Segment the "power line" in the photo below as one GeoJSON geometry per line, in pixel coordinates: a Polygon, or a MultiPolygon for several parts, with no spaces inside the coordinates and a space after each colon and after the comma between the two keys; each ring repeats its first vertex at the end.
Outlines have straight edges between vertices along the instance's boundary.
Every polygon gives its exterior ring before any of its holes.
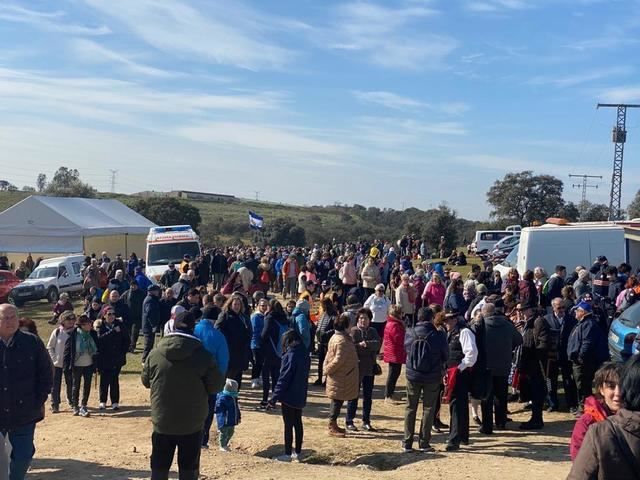
{"type": "Polygon", "coordinates": [[[589,175],[585,174],[569,174],[569,177],[573,177],[582,178],[582,184],[573,184],[572,187],[575,188],[582,188],[582,198],[580,206],[580,220],[583,221],[586,208],[587,196],[587,188],[598,188],[598,185],[588,185],[588,178],[595,178],[602,179],[602,176],[589,175]]]}

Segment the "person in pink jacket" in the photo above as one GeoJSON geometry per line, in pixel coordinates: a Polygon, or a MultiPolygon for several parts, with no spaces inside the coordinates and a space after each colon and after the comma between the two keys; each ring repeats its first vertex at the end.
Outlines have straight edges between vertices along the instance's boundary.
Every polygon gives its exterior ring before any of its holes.
{"type": "Polygon", "coordinates": [[[443,306],[446,292],[446,289],[439,274],[436,272],[434,272],[430,281],[426,285],[422,294],[423,304],[426,305],[436,304],[442,306],[443,306]]]}
{"type": "Polygon", "coordinates": [[[355,267],[355,257],[351,253],[342,267],[339,272],[339,277],[343,284],[344,291],[347,292],[353,287],[357,286],[357,271],[355,267]]]}
{"type": "Polygon", "coordinates": [[[385,390],[385,401],[393,401],[396,384],[401,372],[402,366],[406,361],[406,353],[404,343],[406,327],[402,319],[403,317],[402,308],[396,304],[389,307],[389,315],[385,326],[383,338],[383,360],[388,363],[389,367],[385,390]]]}
{"type": "Polygon", "coordinates": [[[584,406],[584,412],[577,420],[572,433],[570,444],[570,455],[573,462],[577,456],[586,434],[591,425],[604,420],[608,417],[617,413],[622,406],[621,401],[622,400],[619,384],[620,378],[624,365],[613,362],[607,362],[595,373],[594,384],[596,394],[585,399],[584,406]]]}

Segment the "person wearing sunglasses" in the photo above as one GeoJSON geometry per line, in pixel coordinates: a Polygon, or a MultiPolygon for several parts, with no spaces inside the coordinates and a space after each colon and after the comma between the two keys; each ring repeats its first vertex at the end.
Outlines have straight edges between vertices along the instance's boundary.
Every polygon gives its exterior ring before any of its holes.
{"type": "Polygon", "coordinates": [[[572,363],[567,356],[567,348],[569,336],[577,322],[574,316],[569,314],[562,298],[558,297],[551,301],[552,311],[544,317],[549,329],[549,343],[547,372],[550,383],[550,389],[547,400],[549,406],[547,411],[551,412],[559,410],[558,387],[558,378],[562,373],[562,384],[564,388],[565,402],[570,413],[574,415],[578,413],[577,387],[572,372],[572,363]]]}

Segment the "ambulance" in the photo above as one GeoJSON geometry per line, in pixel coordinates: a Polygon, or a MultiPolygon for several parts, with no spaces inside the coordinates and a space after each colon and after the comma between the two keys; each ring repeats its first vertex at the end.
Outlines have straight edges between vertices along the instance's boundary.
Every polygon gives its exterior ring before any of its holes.
{"type": "Polygon", "coordinates": [[[175,226],[171,226],[151,227],[147,238],[146,255],[146,274],[152,282],[157,283],[163,274],[168,268],[169,262],[174,262],[177,268],[185,255],[189,255],[192,261],[201,254],[201,246],[199,238],[196,232],[188,225],[179,225],[175,226]]]}

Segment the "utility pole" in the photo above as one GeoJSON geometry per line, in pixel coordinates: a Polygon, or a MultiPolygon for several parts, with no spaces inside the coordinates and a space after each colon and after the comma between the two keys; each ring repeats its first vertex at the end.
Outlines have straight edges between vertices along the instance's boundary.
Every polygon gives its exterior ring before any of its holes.
{"type": "Polygon", "coordinates": [[[260,193],[260,191],[254,191],[255,195],[256,202],[257,201],[259,201],[260,193]]]}
{"type": "Polygon", "coordinates": [[[111,193],[115,193],[116,179],[116,175],[118,172],[118,170],[114,170],[112,169],[110,170],[111,174],[111,193]]]}
{"type": "Polygon", "coordinates": [[[622,171],[624,151],[624,144],[626,141],[626,114],[627,108],[640,108],[640,104],[602,104],[598,103],[596,108],[605,107],[617,108],[617,120],[612,132],[612,140],[615,144],[613,170],[612,175],[609,214],[609,221],[619,220],[622,218],[621,201],[622,175],[622,171]]]}
{"type": "Polygon", "coordinates": [[[588,185],[588,178],[595,178],[602,179],[602,176],[598,176],[583,174],[569,174],[569,177],[575,177],[582,178],[582,184],[573,184],[572,187],[575,188],[582,188],[582,198],[580,206],[580,220],[583,221],[585,212],[587,197],[586,193],[588,188],[598,188],[598,185],[588,185]]]}

